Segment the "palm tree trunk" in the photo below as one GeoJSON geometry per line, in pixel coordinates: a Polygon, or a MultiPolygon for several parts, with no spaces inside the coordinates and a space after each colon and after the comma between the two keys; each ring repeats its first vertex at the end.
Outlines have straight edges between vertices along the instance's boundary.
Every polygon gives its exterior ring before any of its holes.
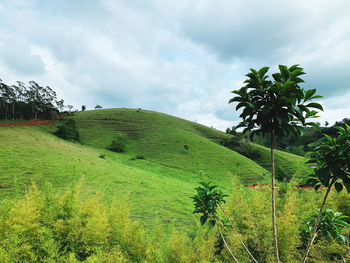
{"type": "Polygon", "coordinates": [[[302,260],[302,263],[305,263],[307,259],[309,253],[312,245],[315,239],[317,234],[317,230],[321,217],[324,206],[326,202],[326,200],[333,184],[333,182],[328,186],[327,191],[325,195],[319,212],[318,217],[315,223],[311,237],[309,241],[306,249],[305,254],[302,260]]]}
{"type": "Polygon", "coordinates": [[[272,130],[271,132],[271,154],[272,174],[272,218],[273,238],[274,243],[274,247],[275,257],[276,263],[279,263],[279,255],[278,246],[277,235],[276,218],[276,214],[275,209],[276,211],[275,204],[275,175],[274,156],[274,135],[272,130]]]}

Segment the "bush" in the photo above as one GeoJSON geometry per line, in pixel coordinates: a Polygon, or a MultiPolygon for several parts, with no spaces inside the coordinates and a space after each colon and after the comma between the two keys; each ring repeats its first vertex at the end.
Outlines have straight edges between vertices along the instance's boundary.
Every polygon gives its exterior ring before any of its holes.
{"type": "Polygon", "coordinates": [[[136,159],[145,159],[145,156],[143,155],[138,155],[137,154],[136,159]]]}
{"type": "Polygon", "coordinates": [[[72,187],[64,193],[54,193],[51,187],[47,187],[42,191],[33,185],[22,199],[16,200],[3,200],[0,209],[0,262],[100,262],[105,263],[122,262],[215,262],[213,251],[215,237],[204,229],[194,226],[194,233],[191,238],[182,232],[172,231],[166,233],[163,228],[156,229],[156,235],[147,232],[138,224],[129,220],[129,205],[119,200],[110,201],[107,205],[99,196],[82,197],[78,187],[72,187]]]}
{"type": "Polygon", "coordinates": [[[114,140],[113,140],[110,145],[108,149],[115,152],[124,152],[125,150],[125,144],[122,142],[118,142],[114,140]]]}
{"type": "MultiPolygon", "coordinates": [[[[217,243],[218,237],[217,231],[200,226],[200,223],[190,224],[186,223],[187,230],[183,226],[174,230],[175,225],[162,226],[157,220],[150,232],[128,218],[130,213],[128,204],[119,200],[104,201],[102,195],[88,196],[79,192],[79,187],[71,187],[65,192],[56,193],[51,187],[45,187],[42,191],[33,185],[22,198],[2,199],[0,209],[0,262],[140,262],[230,262],[230,256],[225,249],[219,253],[221,245],[217,243]]],[[[233,191],[225,207],[242,238],[259,262],[274,262],[274,255],[271,249],[272,239],[270,234],[271,222],[268,213],[270,206],[269,188],[260,190],[243,188],[237,178],[232,183],[233,191]]],[[[281,256],[281,262],[300,262],[303,249],[299,230],[305,223],[305,218],[313,212],[322,197],[313,191],[301,190],[299,191],[287,191],[278,202],[279,247],[281,256]]],[[[330,262],[343,262],[349,258],[347,245],[335,239],[329,241],[321,238],[311,251],[310,263],[330,262]]],[[[343,193],[330,193],[329,206],[345,214],[349,214],[350,195],[343,193]]],[[[241,262],[250,262],[246,252],[229,229],[224,234],[233,252],[241,262]]]]}
{"type": "Polygon", "coordinates": [[[79,134],[76,125],[75,121],[72,119],[68,119],[68,120],[63,123],[63,124],[58,126],[57,129],[58,129],[54,134],[59,137],[66,140],[72,140],[79,141],[79,134]]]}

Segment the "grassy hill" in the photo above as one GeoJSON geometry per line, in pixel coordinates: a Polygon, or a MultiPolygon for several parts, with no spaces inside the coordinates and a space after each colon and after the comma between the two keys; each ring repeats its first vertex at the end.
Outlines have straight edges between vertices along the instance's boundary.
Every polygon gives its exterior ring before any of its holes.
{"type": "Polygon", "coordinates": [[[265,169],[249,159],[218,144],[221,139],[228,136],[224,133],[193,122],[188,121],[168,115],[151,111],[130,109],[109,109],[105,110],[80,112],[73,117],[77,124],[81,140],[85,144],[100,148],[107,148],[112,140],[118,140],[126,143],[126,153],[132,156],[144,156],[146,160],[173,168],[202,175],[207,178],[230,185],[232,176],[238,173],[237,163],[241,165],[240,179],[243,181],[264,181],[263,173],[266,173],[265,169]],[[184,149],[186,144],[189,149],[184,149]]]}
{"type": "MultiPolygon", "coordinates": [[[[221,141],[229,135],[202,125],[164,114],[145,110],[127,109],[109,109],[105,110],[79,112],[71,117],[76,121],[82,143],[75,143],[62,140],[53,135],[54,126],[23,127],[0,127],[0,185],[6,185],[0,191],[0,198],[13,195],[20,186],[34,181],[41,185],[45,182],[51,183],[57,190],[64,189],[73,182],[80,181],[82,195],[87,195],[101,192],[105,200],[115,196],[130,201],[133,214],[145,216],[158,216],[172,218],[191,218],[192,204],[190,197],[194,193],[193,188],[202,180],[213,180],[230,194],[232,180],[238,176],[242,183],[266,183],[269,179],[268,165],[269,160],[268,149],[259,145],[253,146],[261,152],[261,158],[254,161],[220,145],[221,141]],[[116,153],[106,150],[112,140],[122,141],[126,146],[126,152],[116,153]],[[105,159],[98,157],[105,154],[105,159]],[[143,155],[144,159],[137,158],[143,155]],[[184,149],[187,144],[188,150],[184,149]]],[[[275,157],[285,170],[302,177],[303,173],[302,164],[303,158],[278,151],[275,157]]],[[[60,125],[59,121],[54,125],[60,125]]]]}
{"type": "MultiPolygon", "coordinates": [[[[230,135],[202,125],[164,114],[145,110],[123,109],[110,109],[106,110],[79,112],[74,118],[78,125],[82,142],[97,147],[106,148],[112,140],[121,140],[127,144],[127,152],[137,155],[145,156],[147,160],[171,167],[202,174],[211,179],[228,183],[226,175],[232,174],[237,176],[239,171],[240,180],[244,183],[261,183],[271,170],[270,166],[270,149],[256,144],[251,144],[251,149],[254,153],[252,157],[245,155],[251,158],[254,164],[248,159],[220,145],[221,141],[230,137],[230,135]],[[184,150],[184,145],[189,147],[188,151],[184,150]],[[262,171],[261,167],[267,169],[262,171]]],[[[276,167],[281,176],[294,176],[302,183],[304,179],[311,171],[306,165],[303,157],[277,150],[275,151],[276,167]]]]}
{"type": "Polygon", "coordinates": [[[36,127],[12,127],[0,129],[0,142],[3,147],[0,148],[1,162],[0,184],[6,185],[4,189],[0,189],[0,198],[14,194],[15,184],[29,184],[32,180],[43,186],[44,182],[50,182],[56,190],[62,190],[74,182],[80,181],[82,194],[86,195],[103,192],[104,198],[109,198],[115,196],[131,202],[132,206],[132,212],[139,215],[154,215],[172,217],[188,217],[190,213],[191,201],[188,197],[192,194],[192,190],[200,179],[197,175],[186,176],[173,169],[150,163],[139,159],[137,166],[128,156],[120,155],[116,157],[115,153],[64,141],[36,127]],[[105,160],[98,157],[102,153],[106,154],[105,160]]]}

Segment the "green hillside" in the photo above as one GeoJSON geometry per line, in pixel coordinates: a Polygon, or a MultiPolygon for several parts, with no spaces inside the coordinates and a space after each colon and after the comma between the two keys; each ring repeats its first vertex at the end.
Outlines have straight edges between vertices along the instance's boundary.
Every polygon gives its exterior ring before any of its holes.
{"type": "MultiPolygon", "coordinates": [[[[232,136],[220,131],[192,122],[164,114],[145,110],[123,109],[110,109],[106,110],[80,112],[74,116],[78,126],[82,142],[97,147],[106,148],[112,140],[121,140],[127,143],[127,152],[137,155],[143,155],[149,160],[163,165],[197,173],[203,174],[207,177],[216,181],[230,183],[226,175],[239,173],[241,181],[245,183],[261,183],[271,170],[270,159],[270,149],[256,144],[250,144],[254,153],[252,157],[248,156],[254,161],[253,165],[250,160],[220,145],[221,141],[232,136]],[[184,150],[184,145],[189,147],[188,151],[184,150]],[[267,170],[261,170],[261,166],[267,170]]],[[[305,164],[305,158],[281,151],[275,151],[276,159],[276,168],[282,176],[296,177],[302,183],[311,170],[305,164]]]]}
{"type": "MultiPolygon", "coordinates": [[[[202,180],[213,180],[229,194],[233,178],[238,177],[242,183],[267,183],[269,179],[268,164],[269,160],[268,149],[261,146],[253,146],[260,150],[263,157],[254,161],[220,145],[221,141],[229,135],[202,125],[164,114],[150,111],[130,109],[109,109],[106,110],[79,112],[72,117],[76,122],[80,135],[81,143],[67,142],[51,134],[56,128],[52,126],[24,127],[0,127],[0,185],[5,185],[0,190],[0,198],[15,194],[17,189],[21,190],[23,185],[34,181],[41,185],[45,182],[51,183],[55,189],[62,190],[72,183],[80,181],[83,196],[102,192],[104,200],[115,196],[130,201],[133,214],[145,216],[158,216],[172,218],[191,218],[192,204],[190,197],[193,193],[193,188],[202,180]],[[126,152],[117,153],[106,150],[113,139],[126,143],[126,152]],[[105,154],[105,159],[98,157],[105,154]],[[144,160],[137,158],[143,156],[144,160]]],[[[303,169],[293,169],[301,166],[301,157],[277,151],[276,158],[286,170],[301,176],[303,169]]],[[[56,121],[55,126],[60,125],[61,121],[56,121]]]]}
{"type": "Polygon", "coordinates": [[[73,117],[77,124],[80,135],[81,141],[86,144],[99,148],[107,148],[112,140],[116,140],[123,141],[126,145],[126,153],[132,156],[144,156],[146,160],[166,166],[201,175],[220,183],[230,184],[232,176],[236,175],[238,172],[237,162],[241,165],[240,179],[243,181],[265,181],[263,175],[267,171],[249,159],[218,144],[223,138],[229,136],[224,133],[207,127],[202,125],[164,114],[145,110],[125,109],[108,109],[106,110],[79,112],[73,117]],[[190,148],[187,150],[183,147],[186,145],[190,148]]]}
{"type": "Polygon", "coordinates": [[[62,190],[72,183],[79,180],[81,184],[82,195],[97,193],[102,191],[106,198],[116,196],[131,202],[132,206],[132,212],[139,215],[155,215],[173,217],[182,217],[190,215],[191,201],[189,197],[200,178],[193,174],[186,176],[173,169],[160,166],[149,162],[145,165],[143,160],[138,160],[138,165],[130,161],[128,156],[121,155],[116,157],[115,154],[74,143],[64,141],[36,127],[11,127],[0,129],[0,152],[1,158],[0,183],[6,187],[0,190],[0,197],[14,195],[15,184],[29,183],[34,181],[41,185],[45,182],[51,183],[56,190],[62,190]],[[97,158],[101,153],[106,153],[106,159],[97,158]],[[141,169],[144,165],[148,169],[141,169]]]}

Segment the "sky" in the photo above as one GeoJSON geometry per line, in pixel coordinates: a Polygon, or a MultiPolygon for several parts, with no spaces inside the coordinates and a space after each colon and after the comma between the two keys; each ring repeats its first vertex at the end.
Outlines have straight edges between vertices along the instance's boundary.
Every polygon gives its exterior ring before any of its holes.
{"type": "Polygon", "coordinates": [[[227,103],[233,97],[232,90],[240,89],[250,68],[258,69],[269,65],[271,74],[277,71],[279,64],[290,66],[298,63],[305,70],[303,89],[317,89],[317,94],[324,96],[320,101],[325,110],[316,121],[333,123],[350,115],[350,2],[337,0],[328,1],[318,0],[298,1],[252,0],[248,1],[226,0],[138,0],[0,0],[0,77],[6,84],[14,84],[18,81],[34,80],[43,86],[51,86],[65,102],[79,109],[84,105],[91,110],[98,104],[105,108],[139,108],[163,112],[223,130],[239,123],[239,112],[235,112],[235,105],[227,103]]]}

